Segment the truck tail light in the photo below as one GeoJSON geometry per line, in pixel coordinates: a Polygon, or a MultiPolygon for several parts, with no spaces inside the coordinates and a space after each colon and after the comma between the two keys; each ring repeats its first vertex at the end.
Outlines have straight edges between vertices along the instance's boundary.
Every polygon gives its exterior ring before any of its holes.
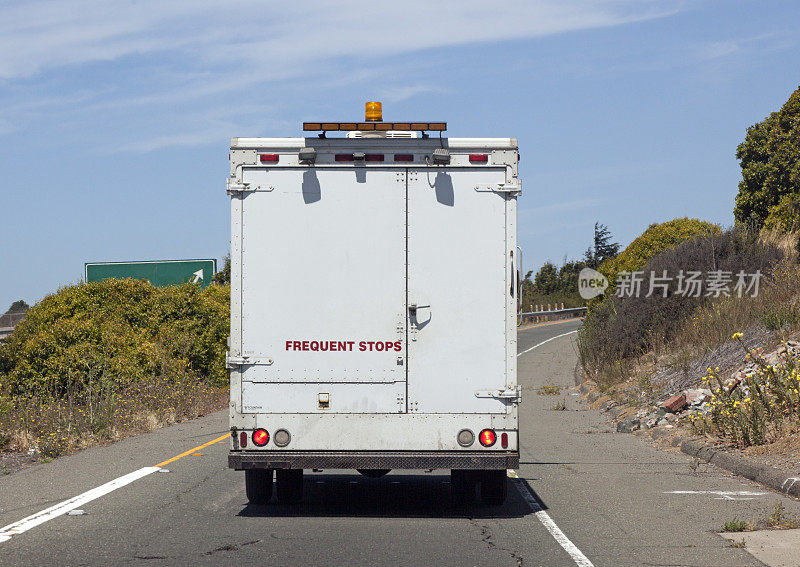
{"type": "Polygon", "coordinates": [[[247,433],[243,431],[240,433],[240,437],[239,439],[241,448],[245,448],[247,445],[247,433]]]}
{"type": "Polygon", "coordinates": [[[253,443],[257,446],[263,446],[267,444],[269,440],[269,433],[264,429],[258,429],[253,432],[252,437],[253,443]]]}
{"type": "Polygon", "coordinates": [[[501,447],[505,449],[508,447],[508,435],[506,432],[502,432],[504,433],[501,433],[501,447]]]}
{"type": "Polygon", "coordinates": [[[471,430],[467,429],[463,429],[458,433],[457,440],[459,444],[463,447],[467,447],[471,446],[474,442],[475,438],[474,434],[471,430]]]}
{"type": "Polygon", "coordinates": [[[260,153],[259,158],[261,162],[272,162],[274,163],[279,161],[279,155],[277,154],[261,154],[260,153]]]}
{"type": "Polygon", "coordinates": [[[413,154],[394,154],[394,161],[397,162],[413,162],[413,154]]]}
{"type": "Polygon", "coordinates": [[[479,440],[481,444],[485,447],[490,447],[494,445],[496,441],[496,434],[493,430],[489,429],[485,429],[480,432],[479,436],[479,440]]]}
{"type": "Polygon", "coordinates": [[[469,157],[469,161],[472,163],[487,163],[488,161],[488,155],[486,154],[470,154],[469,157]]]}
{"type": "Polygon", "coordinates": [[[287,430],[283,429],[280,429],[276,431],[275,430],[273,440],[274,444],[279,447],[284,447],[288,445],[291,439],[291,436],[287,430]]]}

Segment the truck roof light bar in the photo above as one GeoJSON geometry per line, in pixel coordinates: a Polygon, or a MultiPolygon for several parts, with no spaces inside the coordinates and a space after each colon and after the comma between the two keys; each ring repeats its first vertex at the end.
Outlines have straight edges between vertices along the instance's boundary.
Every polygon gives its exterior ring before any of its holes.
{"type": "Polygon", "coordinates": [[[360,123],[346,122],[303,122],[303,130],[315,132],[340,131],[352,131],[356,130],[365,131],[387,131],[391,130],[400,131],[447,131],[447,126],[446,122],[364,122],[360,123]]]}

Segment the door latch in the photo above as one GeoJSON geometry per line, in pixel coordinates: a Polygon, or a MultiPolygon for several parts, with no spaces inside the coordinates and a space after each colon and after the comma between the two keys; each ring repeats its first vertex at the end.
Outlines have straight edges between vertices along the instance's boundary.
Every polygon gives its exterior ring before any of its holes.
{"type": "Polygon", "coordinates": [[[513,403],[517,403],[521,402],[521,389],[518,385],[517,388],[513,389],[497,390],[499,389],[491,390],[480,390],[475,392],[475,396],[479,398],[492,398],[496,399],[507,400],[513,403]]]}

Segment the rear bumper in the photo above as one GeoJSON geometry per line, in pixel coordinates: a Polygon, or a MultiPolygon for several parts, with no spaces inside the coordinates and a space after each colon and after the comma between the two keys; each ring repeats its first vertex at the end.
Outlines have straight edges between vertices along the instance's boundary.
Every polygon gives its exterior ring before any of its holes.
{"type": "Polygon", "coordinates": [[[519,468],[519,453],[515,451],[491,452],[470,452],[462,451],[440,452],[328,452],[288,451],[273,452],[263,451],[253,452],[241,451],[230,451],[228,459],[229,468],[239,470],[259,468],[282,469],[453,469],[500,469],[519,468]]]}

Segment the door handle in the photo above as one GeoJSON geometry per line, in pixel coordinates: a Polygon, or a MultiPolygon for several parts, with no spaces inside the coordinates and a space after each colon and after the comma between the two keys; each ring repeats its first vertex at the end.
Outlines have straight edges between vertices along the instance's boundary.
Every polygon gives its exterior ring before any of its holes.
{"type": "Polygon", "coordinates": [[[419,305],[412,303],[408,305],[408,309],[410,313],[412,316],[416,316],[417,310],[420,309],[426,308],[430,308],[430,305],[419,305]]]}

